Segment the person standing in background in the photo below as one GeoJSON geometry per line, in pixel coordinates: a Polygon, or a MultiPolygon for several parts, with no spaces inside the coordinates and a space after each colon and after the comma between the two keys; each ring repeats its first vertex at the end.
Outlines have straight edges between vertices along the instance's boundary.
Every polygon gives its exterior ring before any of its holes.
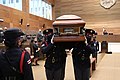
{"type": "Polygon", "coordinates": [[[39,48],[37,39],[33,41],[33,48],[34,56],[34,60],[32,65],[34,66],[39,65],[38,63],[38,59],[40,55],[40,48],[39,48]]]}
{"type": "Polygon", "coordinates": [[[95,57],[96,58],[96,62],[97,62],[97,54],[99,50],[99,43],[96,39],[96,37],[91,38],[94,40],[91,40],[90,44],[89,44],[93,50],[94,52],[92,56],[93,57],[95,57]]]}
{"type": "Polygon", "coordinates": [[[30,42],[30,55],[33,55],[33,44],[34,40],[32,39],[30,42]]]}

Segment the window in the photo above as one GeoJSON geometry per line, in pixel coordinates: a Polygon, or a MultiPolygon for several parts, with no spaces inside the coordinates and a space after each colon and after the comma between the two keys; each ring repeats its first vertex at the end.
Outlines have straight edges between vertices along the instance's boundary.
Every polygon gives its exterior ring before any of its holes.
{"type": "Polygon", "coordinates": [[[10,4],[10,0],[9,0],[9,4],[10,4]]]}
{"type": "Polygon", "coordinates": [[[16,0],[16,3],[20,2],[18,1],[20,0],[16,0]]]}
{"type": "Polygon", "coordinates": [[[15,9],[23,11],[22,10],[22,0],[0,0],[0,4],[10,7],[15,9]]]}
{"type": "Polygon", "coordinates": [[[31,12],[33,12],[32,8],[31,7],[31,12]]]}
{"type": "Polygon", "coordinates": [[[11,0],[11,3],[13,3],[13,0],[11,0]]]}
{"type": "Polygon", "coordinates": [[[36,13],[37,12],[37,8],[35,8],[36,13]]]}
{"type": "Polygon", "coordinates": [[[6,4],[6,0],[3,0],[3,4],[6,4]]]}
{"type": "Polygon", "coordinates": [[[52,9],[51,5],[42,0],[29,0],[29,13],[42,17],[48,19],[52,20],[52,9]]]}
{"type": "Polygon", "coordinates": [[[42,9],[43,14],[44,16],[44,6],[42,9]]]}

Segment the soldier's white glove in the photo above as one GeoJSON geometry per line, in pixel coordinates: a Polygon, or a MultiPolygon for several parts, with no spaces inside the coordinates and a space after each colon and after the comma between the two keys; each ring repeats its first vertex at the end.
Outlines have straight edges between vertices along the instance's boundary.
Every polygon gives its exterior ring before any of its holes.
{"type": "Polygon", "coordinates": [[[53,40],[55,35],[54,33],[51,39],[51,42],[53,45],[54,41],[53,40]]]}
{"type": "Polygon", "coordinates": [[[85,44],[88,45],[86,36],[85,39],[85,44]]]}

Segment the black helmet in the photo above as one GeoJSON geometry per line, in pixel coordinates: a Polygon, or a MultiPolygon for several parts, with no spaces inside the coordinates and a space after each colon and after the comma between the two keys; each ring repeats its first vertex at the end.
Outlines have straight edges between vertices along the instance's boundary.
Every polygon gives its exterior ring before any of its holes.
{"type": "Polygon", "coordinates": [[[25,34],[20,30],[22,29],[15,28],[11,28],[9,29],[4,32],[5,44],[6,46],[11,47],[16,45],[16,39],[21,36],[25,34]]]}
{"type": "Polygon", "coordinates": [[[51,42],[51,39],[53,35],[53,29],[47,29],[43,31],[44,36],[46,41],[49,43],[51,42]]]}
{"type": "Polygon", "coordinates": [[[43,33],[44,35],[53,34],[53,29],[47,29],[43,31],[43,33]]]}
{"type": "Polygon", "coordinates": [[[87,43],[89,44],[94,34],[95,35],[96,35],[96,31],[92,29],[85,29],[85,35],[87,39],[87,43]]]}
{"type": "Polygon", "coordinates": [[[22,29],[15,28],[11,28],[7,30],[4,32],[4,35],[5,39],[16,39],[16,38],[21,36],[25,34],[20,30],[22,29]]]}

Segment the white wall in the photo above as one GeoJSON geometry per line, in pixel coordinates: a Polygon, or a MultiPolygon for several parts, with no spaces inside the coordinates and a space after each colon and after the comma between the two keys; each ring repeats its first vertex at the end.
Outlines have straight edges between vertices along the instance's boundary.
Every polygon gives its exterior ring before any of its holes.
{"type": "Polygon", "coordinates": [[[120,53],[120,43],[116,42],[109,42],[108,45],[108,52],[109,52],[112,51],[110,52],[120,53]]]}

